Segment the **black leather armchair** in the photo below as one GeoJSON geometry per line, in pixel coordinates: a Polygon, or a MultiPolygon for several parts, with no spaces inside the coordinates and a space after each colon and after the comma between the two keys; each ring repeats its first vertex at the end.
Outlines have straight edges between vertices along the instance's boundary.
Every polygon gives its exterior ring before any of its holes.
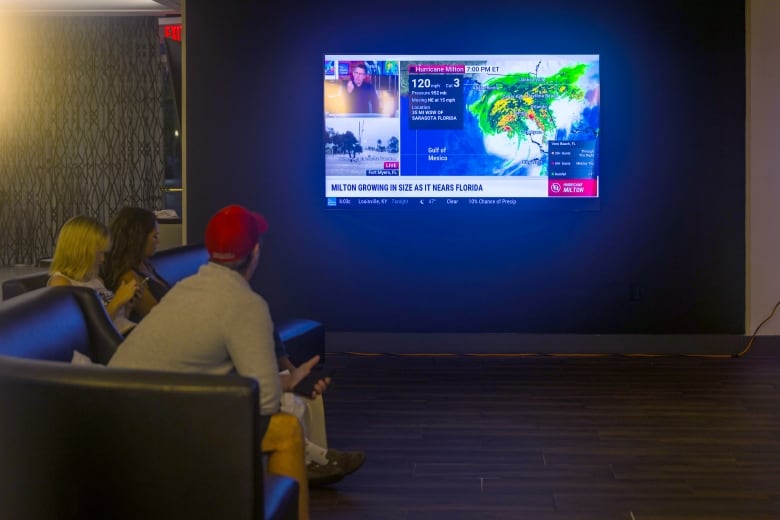
{"type": "MultiPolygon", "coordinates": [[[[320,322],[309,319],[296,318],[275,323],[277,331],[284,342],[291,362],[296,366],[316,355],[320,355],[320,362],[325,362],[325,332],[324,325],[320,322]]],[[[195,274],[202,265],[208,262],[208,253],[204,244],[192,244],[159,251],[151,259],[156,270],[169,283],[173,284],[186,277],[195,274]]]]}
{"type": "Polygon", "coordinates": [[[42,288],[0,303],[0,518],[33,520],[42,519],[281,519],[297,519],[297,484],[290,478],[268,475],[263,471],[260,441],[267,425],[258,408],[258,386],[254,380],[237,376],[219,376],[117,369],[100,366],[75,366],[68,363],[74,350],[99,359],[114,346],[116,333],[93,290],[75,287],[42,288]],[[85,311],[80,298],[97,308],[85,311]],[[101,332],[94,324],[103,321],[106,328],[101,332]]]}
{"type": "MultiPolygon", "coordinates": [[[[186,277],[196,273],[199,267],[208,262],[208,253],[203,244],[190,244],[159,251],[152,258],[152,263],[160,275],[169,283],[173,284],[186,277]]],[[[49,276],[48,272],[42,271],[38,273],[33,273],[7,279],[2,284],[2,300],[6,300],[33,290],[46,286],[49,276]]]]}
{"type": "Polygon", "coordinates": [[[45,287],[24,293],[9,301],[1,303],[0,322],[0,355],[55,361],[69,362],[73,356],[73,351],[78,351],[97,363],[106,364],[123,339],[112,323],[102,303],[94,290],[82,287],[45,287]]]}
{"type": "Polygon", "coordinates": [[[47,272],[43,271],[38,273],[32,273],[4,280],[2,284],[2,300],[6,300],[33,290],[46,286],[49,276],[47,272]]]}
{"type": "MultiPolygon", "coordinates": [[[[294,318],[289,320],[276,322],[277,331],[284,342],[291,361],[297,366],[315,355],[319,355],[321,362],[325,362],[325,328],[321,322],[309,319],[294,318]]],[[[208,262],[208,254],[204,244],[189,244],[159,251],[151,259],[156,270],[169,284],[174,284],[186,277],[195,274],[200,266],[208,262]]],[[[46,271],[17,277],[5,280],[2,285],[2,299],[6,300],[38,288],[45,287],[49,276],[46,271]]]]}

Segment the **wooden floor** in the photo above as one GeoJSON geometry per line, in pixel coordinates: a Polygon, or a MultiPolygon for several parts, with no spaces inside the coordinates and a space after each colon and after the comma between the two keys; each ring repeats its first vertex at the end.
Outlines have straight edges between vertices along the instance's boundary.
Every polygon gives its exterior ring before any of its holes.
{"type": "Polygon", "coordinates": [[[326,395],[329,441],[334,448],[366,450],[369,459],[360,471],[332,487],[312,490],[312,519],[443,520],[489,519],[576,520],[661,520],[780,519],[780,355],[750,353],[741,358],[712,359],[691,357],[532,357],[416,356],[328,354],[327,363],[336,369],[334,386],[326,395]]]}

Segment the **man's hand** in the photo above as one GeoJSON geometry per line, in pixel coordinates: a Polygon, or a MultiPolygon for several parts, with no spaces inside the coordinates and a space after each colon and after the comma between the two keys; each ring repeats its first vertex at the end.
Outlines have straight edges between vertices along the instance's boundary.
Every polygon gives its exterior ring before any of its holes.
{"type": "MultiPolygon", "coordinates": [[[[311,372],[311,370],[319,361],[320,357],[317,355],[290,371],[290,374],[280,374],[282,390],[285,392],[292,392],[296,385],[311,372]]],[[[318,395],[324,393],[331,381],[329,376],[319,380],[315,383],[311,398],[314,398],[318,395]]]]}
{"type": "Polygon", "coordinates": [[[355,87],[354,83],[351,80],[347,82],[346,87],[348,93],[352,93],[355,87]]]}

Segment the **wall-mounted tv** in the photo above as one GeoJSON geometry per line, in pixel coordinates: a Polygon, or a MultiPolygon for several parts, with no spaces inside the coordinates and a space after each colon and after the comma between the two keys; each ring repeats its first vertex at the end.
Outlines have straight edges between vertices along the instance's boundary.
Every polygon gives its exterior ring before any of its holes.
{"type": "Polygon", "coordinates": [[[325,202],[327,208],[344,209],[367,208],[434,208],[476,206],[591,209],[599,208],[599,131],[600,88],[599,55],[394,55],[324,54],[324,122],[325,202]]]}

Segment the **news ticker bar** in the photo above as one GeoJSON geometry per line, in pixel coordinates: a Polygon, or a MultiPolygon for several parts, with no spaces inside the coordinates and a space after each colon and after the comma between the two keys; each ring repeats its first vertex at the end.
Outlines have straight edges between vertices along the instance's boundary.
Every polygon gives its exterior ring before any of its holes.
{"type": "Polygon", "coordinates": [[[505,178],[487,177],[438,177],[422,176],[386,178],[376,177],[332,176],[326,178],[326,198],[364,198],[369,197],[392,198],[499,198],[598,197],[598,179],[557,179],[545,177],[509,177],[505,178]]]}

